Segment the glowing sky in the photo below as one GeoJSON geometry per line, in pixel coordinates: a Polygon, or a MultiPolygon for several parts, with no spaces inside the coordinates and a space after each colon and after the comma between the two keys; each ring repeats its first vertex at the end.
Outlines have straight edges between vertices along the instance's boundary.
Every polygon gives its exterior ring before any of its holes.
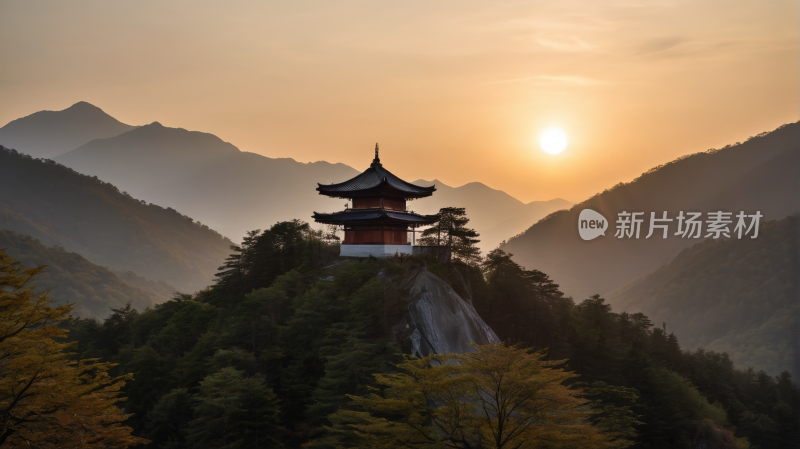
{"type": "Polygon", "coordinates": [[[80,100],[91,102],[125,123],[137,125],[158,121],[165,125],[213,133],[243,150],[306,162],[320,160],[345,163],[361,170],[370,162],[375,141],[381,142],[383,164],[407,180],[438,178],[452,187],[477,180],[526,201],[561,197],[575,202],[681,155],[720,147],[798,119],[798,18],[795,0],[712,0],[406,1],[79,1],[0,1],[0,125],[39,110],[61,110],[80,100]],[[539,149],[539,135],[551,126],[565,130],[570,146],[557,156],[539,149]]]}

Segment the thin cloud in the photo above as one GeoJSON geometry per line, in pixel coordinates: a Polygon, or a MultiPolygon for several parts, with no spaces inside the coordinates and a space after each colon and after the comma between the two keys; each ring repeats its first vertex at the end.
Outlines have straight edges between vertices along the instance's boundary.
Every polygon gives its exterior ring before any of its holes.
{"type": "Polygon", "coordinates": [[[638,47],[636,54],[641,55],[656,53],[666,51],[672,49],[685,43],[687,39],[680,37],[665,37],[667,38],[651,39],[638,47]]]}
{"type": "MultiPolygon", "coordinates": [[[[715,42],[711,41],[693,40],[677,37],[668,37],[670,38],[652,39],[637,47],[633,51],[633,55],[658,58],[677,58],[703,54],[707,54],[711,52],[717,52],[723,49],[737,45],[736,41],[719,41],[715,42]]],[[[763,49],[767,46],[762,44],[758,47],[763,49]]]]}
{"type": "Polygon", "coordinates": [[[495,81],[483,83],[488,85],[497,84],[501,84],[521,82],[533,82],[537,84],[546,85],[579,86],[590,86],[608,84],[601,80],[585,77],[570,75],[537,75],[535,76],[495,81]]]}
{"type": "Polygon", "coordinates": [[[587,43],[578,37],[573,36],[566,39],[553,39],[539,38],[535,40],[539,45],[565,52],[577,52],[590,50],[595,47],[587,43]]]}

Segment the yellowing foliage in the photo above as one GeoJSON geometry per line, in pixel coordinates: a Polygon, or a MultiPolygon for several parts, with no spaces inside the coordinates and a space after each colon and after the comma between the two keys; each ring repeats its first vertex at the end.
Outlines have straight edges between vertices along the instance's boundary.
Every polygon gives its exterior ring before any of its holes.
{"type": "Polygon", "coordinates": [[[132,375],[113,378],[107,373],[113,364],[99,363],[96,359],[73,361],[68,351],[71,345],[55,341],[66,337],[67,332],[55,326],[72,310],[70,305],[53,307],[47,293],[35,294],[29,283],[44,267],[25,270],[0,249],[0,447],[79,448],[98,448],[102,447],[125,448],[149,441],[129,435],[132,429],[120,424],[128,418],[115,404],[120,401],[119,390],[132,375]]]}
{"type": "Polygon", "coordinates": [[[580,389],[570,389],[562,383],[576,375],[556,367],[564,361],[543,361],[544,352],[531,353],[518,347],[496,344],[477,346],[475,353],[432,355],[421,359],[409,358],[400,364],[401,374],[376,374],[377,382],[384,390],[365,397],[350,396],[353,406],[365,411],[340,411],[330,417],[336,432],[359,440],[357,446],[378,448],[401,447],[432,448],[561,448],[574,447],[588,448],[627,447],[630,442],[610,433],[604,433],[587,421],[589,411],[580,389]]]}

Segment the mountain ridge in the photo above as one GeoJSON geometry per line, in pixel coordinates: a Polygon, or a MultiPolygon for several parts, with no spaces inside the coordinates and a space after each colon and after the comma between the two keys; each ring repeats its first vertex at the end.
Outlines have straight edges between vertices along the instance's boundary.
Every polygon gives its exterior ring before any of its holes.
{"type": "Polygon", "coordinates": [[[51,160],[37,159],[0,146],[0,227],[20,233],[30,235],[49,246],[58,245],[82,255],[95,264],[123,271],[130,271],[153,280],[161,280],[184,291],[196,291],[210,285],[220,265],[229,254],[232,242],[207,226],[201,224],[171,208],[165,208],[136,199],[116,187],[97,178],[81,174],[51,160]]]}
{"type": "Polygon", "coordinates": [[[57,111],[39,111],[12,121],[0,128],[0,144],[10,148],[15,148],[34,157],[53,158],[72,150],[77,147],[97,138],[113,137],[136,128],[136,126],[124,124],[106,113],[101,109],[83,100],[63,110],[57,111]]]}
{"type": "MultiPolygon", "coordinates": [[[[110,182],[121,190],[148,202],[174,208],[209,225],[223,234],[237,240],[253,229],[262,228],[276,222],[298,218],[309,221],[313,211],[339,211],[343,206],[339,201],[320,196],[314,189],[318,182],[339,182],[357,175],[359,171],[344,164],[321,161],[302,163],[290,158],[271,158],[255,153],[242,151],[212,134],[167,127],[156,121],[113,136],[94,139],[53,158],[59,163],[80,172],[110,182]]],[[[453,189],[437,180],[440,185],[439,193],[410,206],[433,214],[445,206],[466,207],[474,227],[482,233],[481,249],[488,251],[508,237],[523,230],[526,221],[532,222],[557,208],[563,208],[566,202],[533,202],[527,205],[504,192],[475,181],[453,189]],[[503,222],[509,222],[503,227],[494,228],[503,222]]]]}
{"type": "Polygon", "coordinates": [[[622,211],[667,212],[673,219],[679,210],[695,210],[702,206],[702,212],[721,210],[738,212],[762,204],[765,220],[782,218],[797,211],[797,187],[775,193],[766,186],[796,185],[796,178],[790,169],[800,159],[800,121],[751,138],[745,142],[715,150],[687,155],[649,170],[629,183],[620,183],[565,210],[550,214],[501,246],[503,250],[514,254],[514,259],[523,266],[547,272],[561,286],[565,294],[579,298],[611,291],[669,261],[684,248],[696,242],[672,237],[668,239],[646,239],[648,220],[643,223],[643,235],[638,239],[618,239],[613,237],[617,213],[622,211]],[[610,223],[606,236],[587,242],[580,240],[577,231],[579,211],[589,208],[602,214],[610,223]],[[750,200],[744,201],[736,195],[725,193],[749,182],[754,187],[750,200]],[[748,181],[757,174],[759,181],[748,181]]]}

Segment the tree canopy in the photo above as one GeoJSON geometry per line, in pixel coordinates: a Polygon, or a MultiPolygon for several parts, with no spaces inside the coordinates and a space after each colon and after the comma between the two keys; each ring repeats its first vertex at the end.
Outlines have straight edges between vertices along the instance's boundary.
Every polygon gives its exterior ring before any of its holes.
{"type": "Polygon", "coordinates": [[[350,395],[353,406],[364,412],[341,410],[331,417],[340,432],[352,432],[361,439],[364,447],[479,448],[594,447],[628,447],[632,442],[610,432],[604,432],[590,423],[581,390],[568,387],[563,383],[577,376],[558,367],[564,361],[543,361],[544,352],[531,352],[519,347],[495,344],[475,346],[477,353],[432,355],[419,359],[409,356],[398,366],[400,373],[374,375],[381,390],[364,397],[350,395]]]}
{"type": "Polygon", "coordinates": [[[454,258],[469,264],[476,264],[480,259],[480,251],[477,246],[479,234],[473,229],[465,227],[469,221],[465,208],[445,207],[438,212],[439,219],[437,223],[423,231],[419,243],[425,246],[445,246],[449,247],[454,258]]]}
{"type": "MultiPolygon", "coordinates": [[[[577,301],[564,295],[546,273],[518,266],[507,252],[494,251],[472,266],[458,259],[443,264],[430,254],[387,258],[346,259],[300,221],[279,224],[256,233],[233,254],[242,257],[208,289],[192,294],[179,294],[151,309],[115,308],[107,320],[73,319],[63,323],[81,356],[119,364],[108,372],[119,377],[132,372],[136,381],[125,384],[127,424],[158,448],[185,449],[200,446],[254,448],[275,444],[331,448],[386,444],[402,426],[408,441],[421,441],[420,447],[446,444],[430,431],[433,424],[413,416],[453,416],[468,444],[494,445],[500,420],[497,414],[481,424],[487,433],[469,430],[480,416],[465,413],[495,407],[485,399],[460,402],[438,411],[437,403],[398,403],[393,390],[411,398],[425,387],[432,394],[474,395],[475,386],[492,376],[479,376],[471,354],[452,355],[437,366],[412,364],[401,355],[412,329],[404,327],[408,308],[407,285],[414,275],[425,269],[452,287],[509,346],[531,358],[531,379],[546,379],[565,404],[535,422],[536,437],[563,430],[556,443],[542,442],[541,447],[585,447],[628,444],[658,449],[708,447],[720,442],[742,448],[779,449],[797,447],[800,394],[790,372],[770,373],[735,366],[726,354],[701,350],[685,351],[664,325],[656,326],[645,314],[616,311],[598,294],[577,301]],[[403,415],[378,410],[402,405],[415,414],[402,423],[403,415]],[[371,427],[377,434],[358,432],[354,425],[371,427]],[[262,432],[268,430],[277,443],[263,441],[262,432]],[[246,399],[261,396],[264,409],[246,399]],[[421,423],[421,431],[408,428],[407,423],[421,423]],[[453,377],[435,377],[449,369],[453,377]],[[557,423],[560,414],[571,418],[557,423]]],[[[511,413],[500,434],[514,427],[516,415],[511,413]]]]}

